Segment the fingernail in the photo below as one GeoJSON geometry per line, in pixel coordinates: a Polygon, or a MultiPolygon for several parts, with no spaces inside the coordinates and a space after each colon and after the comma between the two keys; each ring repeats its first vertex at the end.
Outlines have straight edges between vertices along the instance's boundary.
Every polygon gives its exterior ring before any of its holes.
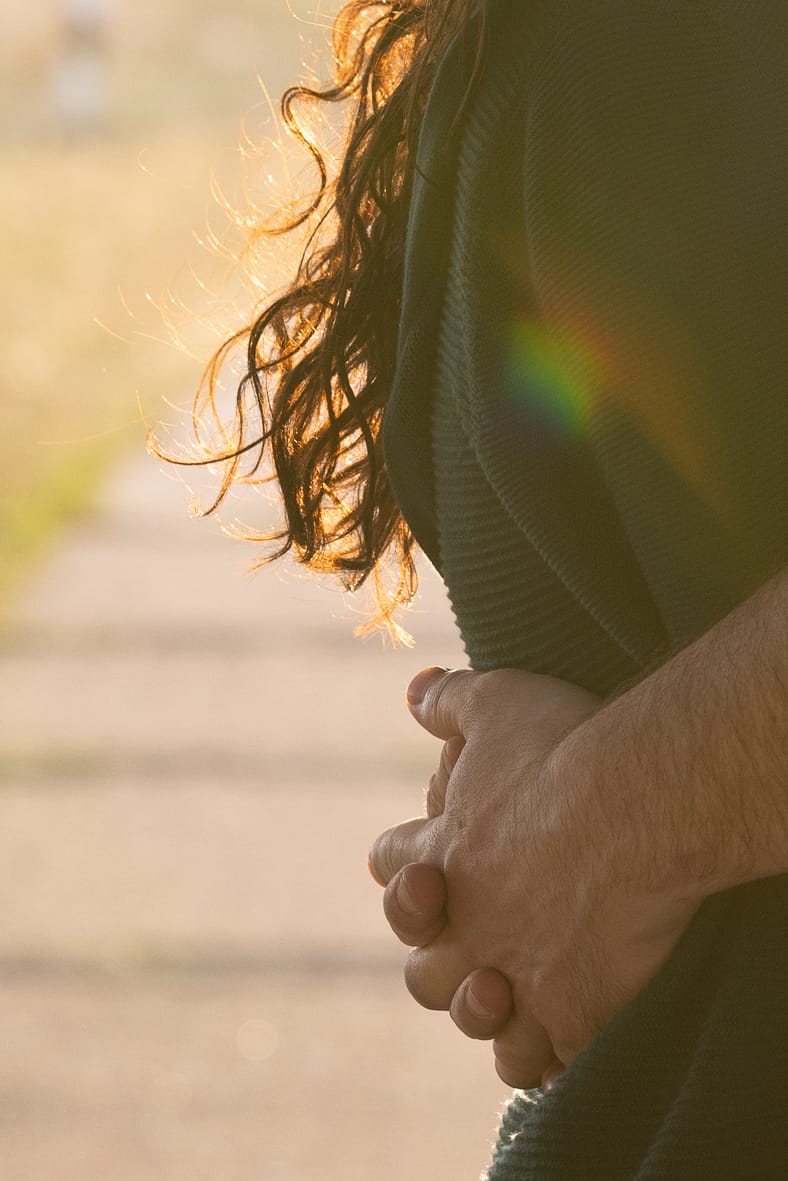
{"type": "Polygon", "coordinates": [[[418,673],[409,684],[406,693],[408,703],[412,708],[420,705],[424,698],[430,684],[438,674],[446,673],[447,669],[438,667],[432,667],[418,673]]]}
{"type": "Polygon", "coordinates": [[[490,1012],[480,1001],[474,992],[472,986],[468,986],[466,994],[466,1004],[470,1012],[475,1018],[483,1020],[490,1020],[493,1016],[490,1012]]]}

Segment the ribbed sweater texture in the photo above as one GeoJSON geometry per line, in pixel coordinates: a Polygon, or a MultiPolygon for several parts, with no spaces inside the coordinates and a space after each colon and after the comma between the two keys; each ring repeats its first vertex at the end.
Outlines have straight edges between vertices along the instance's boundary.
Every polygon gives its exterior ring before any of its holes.
{"type": "MultiPolygon", "coordinates": [[[[454,147],[446,140],[471,54],[456,45],[439,71],[426,111],[409,228],[397,377],[383,427],[389,476],[416,537],[444,576],[472,668],[519,667],[566,678],[603,694],[642,674],[669,649],[690,642],[788,562],[788,5],[776,0],[496,0],[487,63],[454,147]]],[[[569,1068],[551,1094],[516,1094],[504,1116],[489,1181],[777,1181],[788,1177],[788,879],[779,876],[709,898],[664,969],[569,1068]]]]}

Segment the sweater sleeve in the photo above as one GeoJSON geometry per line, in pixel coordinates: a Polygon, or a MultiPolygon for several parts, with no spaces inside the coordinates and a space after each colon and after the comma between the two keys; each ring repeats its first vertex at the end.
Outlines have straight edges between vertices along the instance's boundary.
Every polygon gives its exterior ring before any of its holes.
{"type": "Polygon", "coordinates": [[[599,0],[563,9],[529,79],[525,158],[525,215],[534,287],[541,315],[567,358],[587,436],[669,633],[687,639],[731,608],[787,560],[788,480],[788,335],[784,323],[788,299],[788,8],[775,2],[706,4],[688,0],[599,0]]]}
{"type": "MultiPolygon", "coordinates": [[[[527,77],[524,206],[531,276],[541,322],[555,345],[549,357],[593,451],[672,639],[688,639],[788,560],[788,331],[788,226],[785,215],[788,180],[788,7],[780,0],[591,0],[563,6],[527,77]]],[[[778,1181],[788,1173],[788,1084],[785,932],[788,878],[778,876],[709,898],[669,962],[573,1064],[548,1096],[516,1095],[504,1120],[489,1181],[538,1177],[544,1181],[735,1181],[747,1177],[778,1181]]]]}

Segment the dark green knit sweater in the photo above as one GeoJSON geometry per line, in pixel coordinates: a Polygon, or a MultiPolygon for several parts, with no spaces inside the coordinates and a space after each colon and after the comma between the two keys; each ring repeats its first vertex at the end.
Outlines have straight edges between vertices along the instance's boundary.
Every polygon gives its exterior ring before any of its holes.
{"type": "MultiPolygon", "coordinates": [[[[457,43],[441,66],[425,115],[409,226],[397,376],[384,427],[389,472],[406,518],[446,581],[472,666],[517,666],[568,678],[604,694],[645,671],[666,649],[691,640],[788,562],[788,5],[781,1],[613,0],[496,0],[486,70],[454,144],[446,135],[465,89],[468,48],[457,43]]],[[[494,1181],[788,1179],[788,878],[774,878],[709,899],[664,970],[574,1064],[550,1095],[517,1096],[505,1119],[491,1176],[494,1181]]]]}

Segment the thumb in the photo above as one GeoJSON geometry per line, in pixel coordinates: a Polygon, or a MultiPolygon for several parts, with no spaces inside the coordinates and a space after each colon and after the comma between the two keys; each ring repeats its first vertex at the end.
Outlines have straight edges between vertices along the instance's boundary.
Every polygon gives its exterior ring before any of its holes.
{"type": "Polygon", "coordinates": [[[458,735],[466,737],[471,718],[471,699],[474,686],[480,674],[467,669],[453,670],[434,667],[420,671],[411,681],[407,690],[408,706],[415,719],[434,736],[446,740],[458,735]]]}

